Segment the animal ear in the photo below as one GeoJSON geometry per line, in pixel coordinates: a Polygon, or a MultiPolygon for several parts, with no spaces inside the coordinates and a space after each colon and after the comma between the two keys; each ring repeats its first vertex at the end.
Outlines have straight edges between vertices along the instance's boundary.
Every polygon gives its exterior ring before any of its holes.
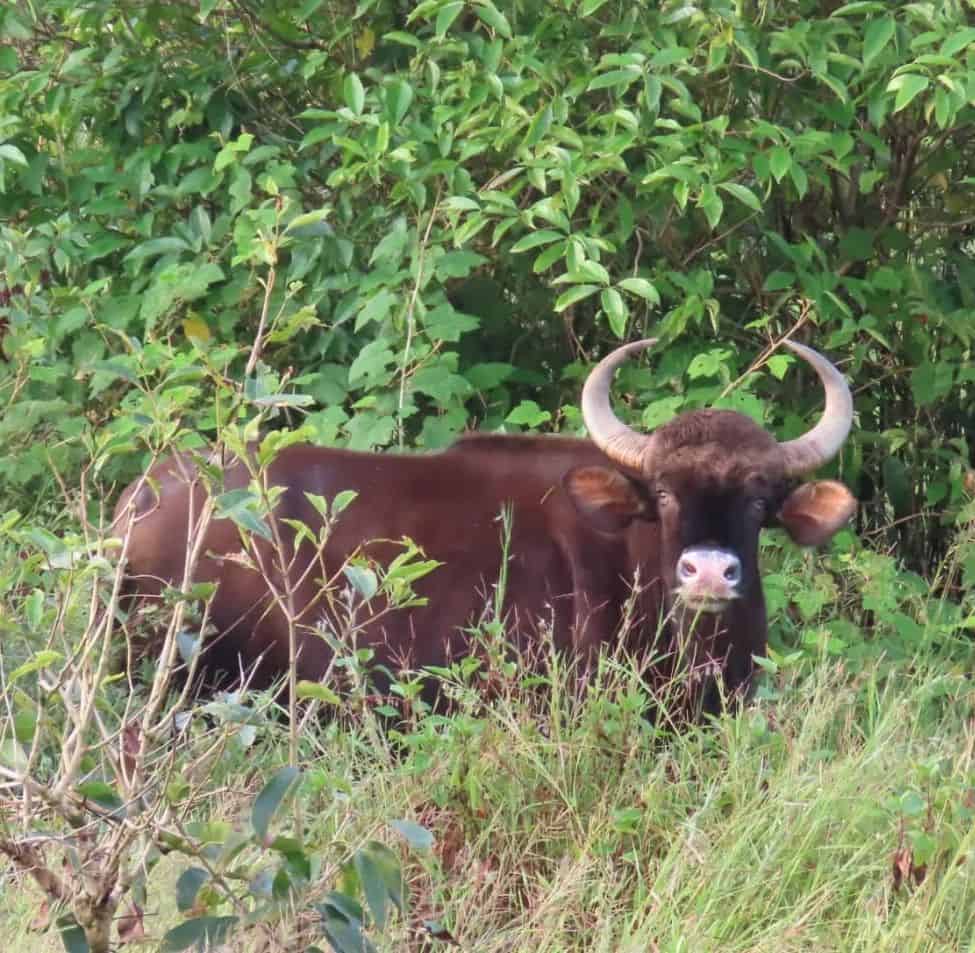
{"type": "Polygon", "coordinates": [[[801,546],[819,546],[824,544],[849,521],[856,509],[856,500],[846,486],[836,481],[825,480],[806,483],[800,486],[787,497],[777,515],[778,523],[784,527],[794,541],[801,546]]]}
{"type": "Polygon", "coordinates": [[[571,469],[562,478],[563,485],[578,513],[597,529],[603,532],[621,532],[636,518],[650,518],[650,505],[637,484],[615,469],[599,466],[584,466],[571,469]]]}

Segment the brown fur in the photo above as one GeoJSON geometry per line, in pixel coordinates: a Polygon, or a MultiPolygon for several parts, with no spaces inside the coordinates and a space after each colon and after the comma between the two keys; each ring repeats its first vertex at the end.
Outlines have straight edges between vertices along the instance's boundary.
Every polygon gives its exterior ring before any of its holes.
{"type": "MultiPolygon", "coordinates": [[[[512,506],[513,527],[504,604],[511,642],[527,648],[536,638],[539,621],[551,621],[556,647],[588,662],[597,649],[616,643],[622,610],[637,576],[640,582],[628,647],[635,650],[655,648],[662,613],[669,610],[674,568],[683,547],[705,539],[737,547],[745,566],[743,595],[721,615],[702,618],[694,634],[695,653],[720,661],[729,691],[748,686],[753,655],[765,652],[766,621],[757,563],[758,530],[772,521],[788,492],[774,461],[775,440],[745,417],[724,410],[687,413],[658,431],[667,450],[652,474],[621,473],[592,443],[576,439],[473,435],[438,454],[382,455],[300,445],[285,449],[270,467],[268,483],[286,488],[274,514],[281,537],[292,548],[295,534],[282,519],[302,520],[316,533],[321,521],[305,493],[331,498],[344,489],[359,493],[334,527],[325,550],[325,573],[341,580],[340,567],[355,552],[386,563],[401,550],[389,541],[409,537],[443,565],[415,585],[428,604],[392,613],[361,628],[357,643],[375,649],[375,662],[392,669],[444,664],[464,654],[470,642],[465,628],[482,616],[501,567],[501,508],[512,506]],[[769,500],[768,514],[756,520],[747,501],[757,494],[769,500]],[[658,492],[669,490],[669,502],[658,505],[658,492]]],[[[217,582],[211,617],[220,635],[209,648],[205,663],[210,672],[255,667],[257,684],[266,684],[288,669],[288,627],[258,572],[227,558],[242,549],[237,527],[226,519],[211,523],[194,580],[217,582]]],[[[142,603],[157,600],[165,586],[179,585],[184,572],[190,511],[198,513],[204,496],[186,459],[172,458],[155,466],[149,475],[160,491],[135,483],[124,492],[116,510],[116,532],[123,532],[134,510],[127,566],[130,593],[142,603]]],[[[299,631],[298,678],[321,679],[333,653],[316,628],[328,614],[320,597],[322,572],[314,570],[297,592],[299,631]]],[[[247,486],[244,467],[235,462],[224,468],[226,490],[247,486]]],[[[689,638],[689,623],[678,616],[664,631],[672,644],[689,638]]],[[[307,564],[310,551],[305,542],[290,573],[297,580],[307,564]]],[[[257,555],[266,567],[274,565],[270,547],[258,539],[257,555]]]]}

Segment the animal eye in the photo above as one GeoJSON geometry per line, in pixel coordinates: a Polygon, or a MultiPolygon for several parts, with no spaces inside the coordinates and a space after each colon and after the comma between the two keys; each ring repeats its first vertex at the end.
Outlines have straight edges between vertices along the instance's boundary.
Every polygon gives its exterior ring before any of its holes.
{"type": "Polygon", "coordinates": [[[767,511],[768,505],[767,501],[762,498],[753,498],[749,504],[753,512],[762,515],[767,511]]]}
{"type": "Polygon", "coordinates": [[[658,489],[656,492],[656,496],[658,504],[663,505],[669,504],[673,498],[670,492],[664,489],[658,489]]]}

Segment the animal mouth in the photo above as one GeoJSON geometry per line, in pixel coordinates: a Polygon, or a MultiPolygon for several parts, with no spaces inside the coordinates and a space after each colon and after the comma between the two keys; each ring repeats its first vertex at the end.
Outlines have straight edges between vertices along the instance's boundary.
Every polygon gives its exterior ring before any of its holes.
{"type": "Polygon", "coordinates": [[[695,613],[719,614],[727,609],[737,596],[722,597],[710,594],[687,592],[679,588],[674,592],[677,602],[686,609],[695,613]]]}

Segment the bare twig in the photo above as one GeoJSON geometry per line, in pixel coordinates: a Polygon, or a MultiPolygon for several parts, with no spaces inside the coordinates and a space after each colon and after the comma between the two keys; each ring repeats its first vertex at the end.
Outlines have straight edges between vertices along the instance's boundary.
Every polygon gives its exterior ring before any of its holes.
{"type": "Polygon", "coordinates": [[[787,332],[767,346],[741,375],[725,387],[720,396],[722,399],[735,390],[740,383],[753,373],[762,367],[781,345],[785,341],[792,338],[795,334],[807,321],[811,310],[811,302],[804,299],[799,317],[793,325],[787,332]]]}
{"type": "Polygon", "coordinates": [[[262,353],[267,324],[271,296],[276,279],[276,266],[271,265],[266,279],[260,279],[264,289],[264,296],[259,324],[244,373],[245,379],[251,376],[262,353]]]}

